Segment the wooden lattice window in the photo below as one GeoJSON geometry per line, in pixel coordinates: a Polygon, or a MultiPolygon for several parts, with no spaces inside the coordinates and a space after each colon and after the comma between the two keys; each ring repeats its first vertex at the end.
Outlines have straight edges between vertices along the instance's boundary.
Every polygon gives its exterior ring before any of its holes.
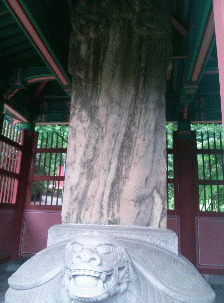
{"type": "Polygon", "coordinates": [[[23,134],[22,130],[22,126],[19,121],[10,116],[5,114],[3,123],[2,134],[0,134],[0,204],[16,204],[16,196],[18,184],[18,178],[19,174],[21,157],[22,147],[23,134]]]}
{"type": "Polygon", "coordinates": [[[49,125],[45,126],[37,126],[35,130],[39,132],[38,140],[38,144],[36,152],[35,170],[33,178],[30,205],[55,206],[60,206],[62,203],[62,196],[63,186],[67,148],[68,126],[52,126],[49,125]]]}
{"type": "Polygon", "coordinates": [[[175,123],[167,123],[166,126],[167,149],[167,190],[168,208],[169,210],[173,210],[175,209],[174,190],[174,167],[173,148],[173,131],[176,131],[177,129],[177,124],[175,123]]]}
{"type": "Polygon", "coordinates": [[[222,124],[202,124],[200,125],[193,125],[192,128],[196,130],[197,142],[197,151],[198,173],[199,204],[199,210],[203,211],[224,212],[224,156],[223,133],[222,124]]]}

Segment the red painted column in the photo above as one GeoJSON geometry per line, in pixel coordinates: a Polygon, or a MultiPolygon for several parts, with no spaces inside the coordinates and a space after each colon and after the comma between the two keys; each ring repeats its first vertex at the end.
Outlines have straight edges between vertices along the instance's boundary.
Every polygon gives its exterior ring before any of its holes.
{"type": "Polygon", "coordinates": [[[177,212],[180,216],[180,245],[181,253],[191,262],[196,266],[196,241],[195,218],[198,212],[198,206],[199,202],[197,184],[197,169],[196,146],[196,133],[192,131],[179,131],[174,133],[174,159],[175,189],[175,207],[177,212]]]}
{"type": "Polygon", "coordinates": [[[224,1],[222,0],[213,0],[213,6],[214,14],[215,26],[216,40],[217,48],[218,62],[219,72],[220,92],[221,101],[222,117],[222,122],[224,127],[224,53],[223,55],[224,47],[224,1]]]}
{"type": "Polygon", "coordinates": [[[16,210],[14,230],[13,245],[11,256],[11,260],[17,260],[19,257],[19,251],[22,229],[23,218],[28,190],[31,179],[32,166],[35,164],[35,151],[37,143],[37,132],[30,132],[24,129],[23,132],[23,146],[21,158],[20,169],[18,184],[17,196],[16,201],[16,210]]]}

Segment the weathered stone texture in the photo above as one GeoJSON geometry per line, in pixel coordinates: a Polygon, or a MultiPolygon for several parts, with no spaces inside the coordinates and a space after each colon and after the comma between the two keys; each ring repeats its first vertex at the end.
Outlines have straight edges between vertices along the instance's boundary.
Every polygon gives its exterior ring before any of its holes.
{"type": "Polygon", "coordinates": [[[67,223],[78,223],[111,224],[162,227],[166,227],[166,158],[165,127],[165,74],[169,61],[169,20],[167,10],[164,1],[136,1],[93,1],[90,6],[84,1],[79,1],[74,8],[72,21],[73,31],[71,36],[69,68],[73,78],[73,88],[66,168],[65,187],[63,201],[62,222],[67,223]]]}

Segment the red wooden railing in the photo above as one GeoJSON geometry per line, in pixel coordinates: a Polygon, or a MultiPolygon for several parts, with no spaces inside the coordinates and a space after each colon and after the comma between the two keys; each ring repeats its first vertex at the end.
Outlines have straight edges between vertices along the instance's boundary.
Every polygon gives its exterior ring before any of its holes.
{"type": "MultiPolygon", "coordinates": [[[[17,196],[18,188],[20,180],[20,172],[21,162],[23,150],[23,145],[25,133],[22,129],[21,124],[14,124],[12,117],[5,116],[2,130],[2,134],[0,134],[0,262],[7,260],[12,256],[12,252],[14,239],[14,235],[16,230],[15,220],[17,211],[17,196]]],[[[18,236],[20,235],[20,232],[17,232],[18,236]]]]}
{"type": "Polygon", "coordinates": [[[32,180],[32,185],[31,198],[27,207],[31,209],[36,209],[36,205],[37,206],[45,208],[47,206],[57,207],[57,206],[61,207],[62,201],[62,195],[64,176],[66,154],[67,152],[67,132],[63,135],[54,131],[50,132],[48,131],[46,132],[39,133],[38,146],[36,150],[36,154],[35,169],[34,174],[32,180]]]}
{"type": "Polygon", "coordinates": [[[3,131],[1,136],[0,134],[0,205],[12,205],[16,203],[16,197],[18,182],[21,161],[22,149],[22,145],[24,134],[20,126],[11,124],[5,119],[3,126],[3,131]]]}

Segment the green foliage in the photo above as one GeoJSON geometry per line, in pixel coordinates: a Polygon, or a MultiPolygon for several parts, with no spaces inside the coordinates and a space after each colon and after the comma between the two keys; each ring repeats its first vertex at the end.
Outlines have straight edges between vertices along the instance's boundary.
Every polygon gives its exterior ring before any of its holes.
{"type": "Polygon", "coordinates": [[[167,148],[172,149],[173,147],[173,131],[177,131],[178,127],[177,123],[167,123],[166,126],[166,132],[167,144],[167,148]]]}
{"type": "Polygon", "coordinates": [[[174,184],[172,183],[168,183],[168,208],[169,210],[173,210],[175,209],[174,198],[174,184]]]}
{"type": "MultiPolygon", "coordinates": [[[[68,126],[61,126],[57,125],[55,126],[49,125],[44,126],[36,126],[35,130],[39,132],[37,148],[67,148],[68,126]]],[[[47,152],[43,153],[37,153],[36,157],[35,174],[41,175],[45,175],[56,176],[57,174],[57,167],[64,166],[65,162],[66,154],[64,153],[58,153],[47,152]]]]}
{"type": "MultiPolygon", "coordinates": [[[[176,131],[178,126],[177,127],[177,123],[167,123],[166,126],[167,149],[173,149],[173,131],[176,131]]],[[[168,198],[167,196],[168,202],[168,208],[169,210],[173,210],[175,209],[174,200],[174,184],[172,183],[168,183],[167,188],[168,186],[167,190],[168,198]]],[[[173,179],[174,177],[174,171],[173,154],[168,153],[167,156],[167,178],[169,179],[173,179]]]]}
{"type": "Polygon", "coordinates": [[[213,124],[208,123],[204,124],[191,124],[191,130],[196,131],[197,148],[200,149],[205,149],[209,148],[213,149],[214,148],[219,149],[224,148],[223,141],[223,128],[222,124],[213,124]]]}
{"type": "Polygon", "coordinates": [[[207,211],[224,212],[224,185],[199,185],[199,207],[200,211],[207,211]]]}
{"type": "Polygon", "coordinates": [[[60,147],[67,148],[68,129],[68,125],[37,125],[34,130],[39,132],[38,141],[38,143],[37,147],[40,148],[53,148],[60,147]]]}

